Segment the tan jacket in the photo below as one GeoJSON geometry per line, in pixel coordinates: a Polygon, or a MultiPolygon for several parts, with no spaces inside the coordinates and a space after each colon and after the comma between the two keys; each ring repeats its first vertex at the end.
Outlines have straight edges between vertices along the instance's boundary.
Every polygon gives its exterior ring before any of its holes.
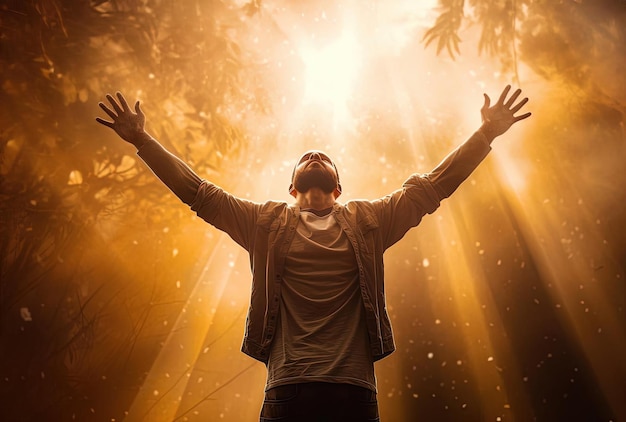
{"type": "MultiPolygon", "coordinates": [[[[359,272],[359,283],[365,311],[371,351],[374,360],[378,360],[395,351],[392,329],[385,303],[385,287],[383,267],[383,252],[402,238],[410,228],[418,225],[424,215],[434,212],[439,206],[440,201],[450,195],[469,175],[488,153],[490,148],[483,135],[478,132],[453,152],[432,172],[424,175],[415,174],[408,178],[400,189],[380,199],[372,201],[350,201],[345,204],[335,203],[333,210],[334,217],[354,248],[359,272]]],[[[230,235],[232,239],[249,252],[252,275],[252,290],[242,348],[243,352],[256,359],[266,363],[275,330],[280,301],[280,294],[285,258],[299,222],[300,206],[274,201],[258,203],[239,198],[206,181],[202,181],[190,206],[203,219],[230,235]]]]}
{"type": "MultiPolygon", "coordinates": [[[[154,141],[141,148],[139,155],[166,184],[203,219],[231,236],[235,241],[249,252],[252,275],[251,297],[242,347],[243,352],[258,360],[266,363],[275,331],[280,301],[282,275],[286,257],[299,220],[300,207],[273,201],[258,203],[235,197],[217,186],[200,179],[183,164],[154,141]]],[[[484,136],[479,131],[452,153],[429,174],[415,174],[408,178],[400,189],[380,199],[372,201],[351,201],[344,204],[336,203],[332,212],[337,222],[350,241],[356,254],[361,294],[365,310],[371,352],[374,360],[379,360],[395,350],[390,320],[386,311],[383,263],[383,252],[402,238],[409,229],[419,224],[425,214],[434,212],[442,200],[451,194],[469,175],[488,153],[490,148],[484,136]]]]}

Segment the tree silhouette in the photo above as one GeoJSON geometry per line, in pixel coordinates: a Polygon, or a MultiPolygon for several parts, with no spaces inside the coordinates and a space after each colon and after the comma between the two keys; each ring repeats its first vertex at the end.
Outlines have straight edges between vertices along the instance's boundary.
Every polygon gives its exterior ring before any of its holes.
{"type": "Polygon", "coordinates": [[[82,418],[102,409],[119,418],[141,382],[145,367],[158,349],[158,339],[168,332],[158,323],[180,310],[188,286],[176,287],[175,280],[192,271],[196,252],[185,245],[185,225],[190,223],[176,201],[134,157],[131,149],[95,124],[96,103],[114,89],[150,102],[151,114],[165,117],[149,127],[169,148],[185,158],[193,157],[198,172],[212,172],[218,180],[223,156],[235,157],[246,147],[246,140],[229,113],[262,111],[262,98],[247,88],[254,75],[244,73],[246,59],[234,39],[246,29],[241,17],[247,12],[220,1],[139,1],[129,0],[78,2],[69,0],[5,1],[0,7],[0,70],[3,94],[0,110],[0,321],[1,416],[4,420],[82,418]]]}

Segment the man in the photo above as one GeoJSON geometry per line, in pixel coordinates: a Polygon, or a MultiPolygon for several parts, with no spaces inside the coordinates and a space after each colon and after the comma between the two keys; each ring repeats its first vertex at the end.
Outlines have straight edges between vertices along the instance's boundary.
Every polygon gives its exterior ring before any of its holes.
{"type": "Polygon", "coordinates": [[[183,162],[168,152],[144,130],[145,117],[137,100],[133,112],[120,92],[115,98],[107,94],[111,107],[98,103],[112,121],[96,118],[99,123],[111,128],[123,139],[137,147],[138,154],[153,171],[177,196],[206,221],[227,233],[251,255],[252,291],[242,348],[243,352],[266,364],[268,373],[260,421],[379,421],[373,363],[393,352],[395,348],[384,295],[383,253],[411,228],[418,225],[424,215],[435,211],[443,199],[451,195],[491,150],[490,143],[518,121],[526,119],[531,113],[514,116],[528,102],[528,98],[515,103],[522,92],[518,89],[507,99],[510,89],[507,85],[494,106],[486,94],[481,112],[483,123],[476,133],[450,154],[431,173],[411,175],[400,189],[378,200],[337,202],[342,190],[337,169],[332,160],[321,151],[309,151],[300,158],[294,169],[289,192],[295,199],[295,204],[273,201],[257,203],[236,197],[198,176],[183,162]]]}

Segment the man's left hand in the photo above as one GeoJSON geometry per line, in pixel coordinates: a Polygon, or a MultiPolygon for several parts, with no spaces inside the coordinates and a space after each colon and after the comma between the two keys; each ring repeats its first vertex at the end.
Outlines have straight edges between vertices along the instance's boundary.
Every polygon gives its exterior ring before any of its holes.
{"type": "Polygon", "coordinates": [[[516,104],[515,103],[521,93],[521,89],[517,89],[508,100],[506,98],[512,86],[507,85],[501,94],[497,103],[490,107],[491,100],[487,94],[484,94],[485,101],[481,110],[481,114],[483,123],[480,130],[488,139],[490,143],[496,137],[504,133],[515,123],[531,116],[530,112],[517,116],[514,115],[528,102],[528,98],[524,98],[516,104]]]}

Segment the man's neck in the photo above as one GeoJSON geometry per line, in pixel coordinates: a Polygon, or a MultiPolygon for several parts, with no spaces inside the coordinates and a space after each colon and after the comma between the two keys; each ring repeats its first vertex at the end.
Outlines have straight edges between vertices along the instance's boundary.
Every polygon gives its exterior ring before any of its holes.
{"type": "Polygon", "coordinates": [[[296,197],[296,203],[303,209],[311,209],[319,211],[327,209],[333,207],[335,201],[335,197],[333,193],[324,193],[321,189],[317,188],[312,188],[305,193],[297,192],[296,197]]]}

